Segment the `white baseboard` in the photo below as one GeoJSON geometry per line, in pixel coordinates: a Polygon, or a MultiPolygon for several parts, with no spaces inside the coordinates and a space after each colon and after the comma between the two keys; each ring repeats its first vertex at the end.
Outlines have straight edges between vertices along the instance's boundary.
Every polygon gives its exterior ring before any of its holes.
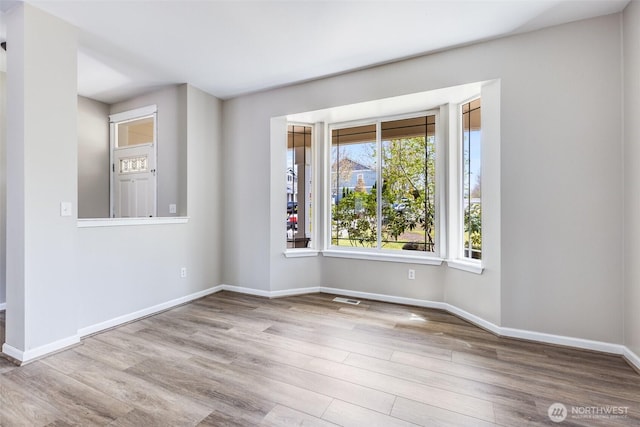
{"type": "Polygon", "coordinates": [[[19,350],[5,342],[2,347],[2,352],[12,358],[17,360],[23,364],[37,359],[41,357],[67,348],[80,343],[80,335],[75,335],[26,351],[19,350]]]}
{"type": "Polygon", "coordinates": [[[282,290],[272,291],[270,297],[275,298],[282,297],[309,294],[322,292],[320,287],[308,287],[306,288],[295,288],[286,290],[282,290]]]}
{"type": "Polygon", "coordinates": [[[0,311],[2,311],[6,310],[6,303],[0,303],[0,311]]]}
{"type": "Polygon", "coordinates": [[[576,348],[589,350],[620,355],[624,353],[625,346],[617,344],[571,337],[511,328],[501,327],[499,335],[501,336],[539,342],[576,348]]]}
{"type": "Polygon", "coordinates": [[[271,292],[227,285],[221,285],[225,290],[262,296],[271,298],[279,296],[287,296],[321,292],[344,296],[430,308],[443,310],[459,317],[498,336],[525,340],[607,353],[624,356],[627,361],[632,364],[640,371],[640,358],[624,345],[537,332],[499,326],[480,317],[447,303],[372,293],[327,287],[314,287],[285,290],[271,292]]]}
{"type": "Polygon", "coordinates": [[[628,363],[634,366],[634,367],[639,374],[640,372],[640,356],[639,356],[630,349],[629,348],[625,346],[623,356],[628,363]]]}
{"type": "Polygon", "coordinates": [[[219,290],[225,290],[245,294],[264,297],[268,298],[272,298],[272,293],[269,291],[251,288],[245,287],[222,284],[218,287],[222,288],[219,290]]]}
{"type": "MultiPolygon", "coordinates": [[[[425,300],[327,287],[317,287],[295,288],[285,290],[269,291],[245,287],[222,284],[217,286],[144,309],[79,329],[77,335],[24,352],[5,343],[2,348],[3,353],[21,362],[27,362],[76,344],[80,342],[80,338],[138,319],[151,315],[223,290],[269,298],[274,298],[307,294],[322,292],[344,296],[437,309],[443,310],[470,322],[501,337],[507,337],[609,353],[622,356],[640,372],[640,357],[627,347],[623,345],[530,331],[499,326],[480,317],[447,303],[425,300]]],[[[4,308],[5,304],[1,304],[0,308],[4,308]]]]}
{"type": "Polygon", "coordinates": [[[447,304],[440,302],[436,302],[425,300],[404,297],[392,296],[384,294],[379,294],[348,290],[338,288],[324,287],[320,287],[320,292],[365,299],[409,305],[429,308],[442,309],[446,309],[447,304]]]}
{"type": "Polygon", "coordinates": [[[501,327],[478,316],[468,312],[453,305],[447,303],[444,310],[469,322],[498,336],[502,336],[501,327]]]}
{"type": "Polygon", "coordinates": [[[224,286],[220,285],[182,297],[149,307],[135,312],[124,315],[105,321],[79,329],[78,334],[81,338],[110,328],[163,311],[182,304],[186,303],[223,290],[224,286]]]}
{"type": "Polygon", "coordinates": [[[220,286],[222,290],[269,298],[273,298],[309,294],[321,292],[321,287],[294,288],[284,290],[268,291],[245,287],[222,284],[220,286]]]}

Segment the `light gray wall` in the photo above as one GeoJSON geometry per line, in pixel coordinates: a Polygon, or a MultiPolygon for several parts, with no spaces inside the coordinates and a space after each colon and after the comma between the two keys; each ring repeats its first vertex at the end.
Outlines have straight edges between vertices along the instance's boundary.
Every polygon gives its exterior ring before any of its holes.
{"type": "MultiPolygon", "coordinates": [[[[8,245],[7,258],[8,270],[6,351],[21,353],[25,358],[76,342],[78,331],[211,288],[221,282],[221,212],[219,199],[221,191],[221,100],[186,85],[171,89],[166,96],[175,100],[172,111],[183,110],[181,126],[175,126],[183,137],[180,150],[183,166],[190,166],[181,183],[189,197],[190,220],[185,224],[175,224],[78,228],[76,217],[78,167],[77,163],[78,105],[76,90],[76,33],[73,27],[27,4],[19,4],[9,17],[8,34],[10,44],[8,77],[8,200],[7,211],[8,245]],[[75,209],[70,217],[60,217],[60,201],[70,201],[75,209]],[[181,267],[187,267],[187,278],[180,278],[181,267]]],[[[160,110],[163,100],[150,101],[157,104],[160,110]]]]}
{"type": "Polygon", "coordinates": [[[640,74],[640,2],[632,1],[624,11],[624,98],[624,115],[625,119],[624,138],[625,204],[625,274],[624,339],[626,346],[640,356],[640,249],[637,243],[640,239],[640,168],[638,164],[640,157],[640,123],[638,119],[640,115],[640,74]]]}
{"type": "Polygon", "coordinates": [[[622,343],[622,240],[621,96],[620,15],[612,15],[462,48],[304,84],[236,98],[223,104],[225,204],[224,253],[224,283],[262,289],[282,289],[312,284],[454,302],[458,306],[502,326],[617,343],[622,343]],[[280,170],[271,168],[270,121],[273,117],[492,79],[501,79],[499,195],[501,255],[482,277],[444,267],[416,266],[416,281],[406,282],[406,267],[390,263],[323,258],[286,259],[269,244],[285,235],[275,228],[280,192],[271,187],[271,177],[280,170]],[[300,272],[306,273],[305,282],[299,282],[300,272]]]}
{"type": "Polygon", "coordinates": [[[183,109],[186,99],[186,85],[168,87],[139,96],[129,100],[111,105],[110,115],[149,105],[156,104],[158,108],[157,122],[158,132],[157,139],[158,171],[157,175],[158,195],[158,216],[164,217],[175,216],[187,216],[187,210],[185,205],[186,183],[186,161],[184,157],[185,151],[183,147],[186,143],[186,123],[183,109]],[[169,213],[169,204],[177,204],[177,214],[169,213]]]}
{"type": "Polygon", "coordinates": [[[551,28],[543,31],[502,40],[495,43],[499,57],[493,57],[502,75],[502,282],[502,318],[504,326],[615,343],[622,343],[622,169],[620,164],[622,145],[620,14],[551,28]]]}
{"type": "Polygon", "coordinates": [[[0,304],[6,303],[6,73],[0,71],[0,304]]]}
{"type": "Polygon", "coordinates": [[[220,200],[222,186],[220,173],[221,167],[221,101],[195,88],[184,85],[179,89],[184,91],[184,104],[179,106],[186,111],[185,148],[188,164],[188,205],[190,219],[187,224],[133,226],[79,229],[78,264],[78,279],[81,283],[78,328],[84,328],[212,287],[221,283],[221,247],[220,230],[222,226],[220,200]],[[181,267],[187,267],[187,278],[180,278],[181,267]]]}
{"type": "Polygon", "coordinates": [[[109,105],[87,98],[78,96],[78,218],[109,218],[110,190],[110,180],[109,165],[110,153],[109,130],[109,105]]]}
{"type": "Polygon", "coordinates": [[[77,315],[76,238],[77,174],[77,35],[74,27],[25,3],[20,3],[7,15],[7,42],[11,47],[7,53],[7,282],[6,345],[23,352],[75,336],[77,315]],[[64,217],[60,216],[60,205],[63,201],[72,203],[72,216],[64,217]]]}

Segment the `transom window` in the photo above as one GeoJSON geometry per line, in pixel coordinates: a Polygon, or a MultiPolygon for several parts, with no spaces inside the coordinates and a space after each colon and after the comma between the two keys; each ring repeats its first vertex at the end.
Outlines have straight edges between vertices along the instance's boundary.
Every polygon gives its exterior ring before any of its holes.
{"type": "Polygon", "coordinates": [[[436,173],[436,112],[405,118],[380,120],[356,125],[336,125],[330,127],[331,135],[330,159],[331,247],[353,247],[397,251],[420,251],[435,254],[437,250],[437,227],[438,223],[436,173]]]}
{"type": "Polygon", "coordinates": [[[154,114],[149,116],[116,123],[116,136],[115,147],[118,148],[144,144],[153,144],[156,139],[155,136],[155,118],[154,114]]]}

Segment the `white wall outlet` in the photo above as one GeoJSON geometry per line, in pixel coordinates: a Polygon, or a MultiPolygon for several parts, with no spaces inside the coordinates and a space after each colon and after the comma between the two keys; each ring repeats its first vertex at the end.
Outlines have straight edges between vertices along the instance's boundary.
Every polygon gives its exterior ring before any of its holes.
{"type": "Polygon", "coordinates": [[[414,280],[415,278],[415,270],[413,269],[409,269],[408,272],[408,279],[410,280],[414,280]]]}
{"type": "Polygon", "coordinates": [[[72,203],[70,202],[61,202],[60,205],[60,216],[66,217],[67,216],[72,216],[72,203]]]}
{"type": "Polygon", "coordinates": [[[180,270],[180,277],[182,278],[186,278],[187,276],[187,269],[186,267],[182,267],[180,270]]]}
{"type": "Polygon", "coordinates": [[[173,214],[177,213],[177,205],[175,204],[170,204],[169,207],[169,213],[173,214]]]}

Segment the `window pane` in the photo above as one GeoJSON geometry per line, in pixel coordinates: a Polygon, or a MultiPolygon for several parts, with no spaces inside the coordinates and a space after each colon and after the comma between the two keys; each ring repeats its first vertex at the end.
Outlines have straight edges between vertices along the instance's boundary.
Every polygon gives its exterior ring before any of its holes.
{"type": "Polygon", "coordinates": [[[463,210],[463,257],[477,259],[482,259],[482,203],[481,180],[481,111],[480,98],[464,105],[463,106],[462,120],[463,124],[463,210]]]}
{"type": "Polygon", "coordinates": [[[381,240],[382,248],[389,249],[435,251],[435,116],[424,116],[416,118],[383,122],[381,126],[382,132],[381,139],[382,183],[382,227],[381,240]]]}
{"type": "Polygon", "coordinates": [[[152,143],[154,142],[154,117],[152,116],[129,121],[117,123],[117,133],[116,148],[152,143]]]}
{"type": "Polygon", "coordinates": [[[287,152],[287,164],[286,168],[287,186],[287,248],[305,248],[311,246],[311,220],[312,216],[311,193],[312,171],[311,164],[312,126],[288,125],[287,152]]]}
{"type": "Polygon", "coordinates": [[[333,245],[342,246],[377,247],[377,199],[376,178],[377,174],[376,131],[376,124],[342,129],[332,129],[331,158],[331,197],[332,209],[331,236],[333,245]]]}

